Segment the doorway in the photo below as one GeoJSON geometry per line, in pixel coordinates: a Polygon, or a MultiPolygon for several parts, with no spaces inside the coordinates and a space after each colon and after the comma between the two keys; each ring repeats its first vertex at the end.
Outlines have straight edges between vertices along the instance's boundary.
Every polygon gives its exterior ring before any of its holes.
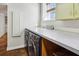
{"type": "MultiPolygon", "coordinates": [[[[5,50],[7,48],[7,4],[0,3],[0,51],[2,50],[5,50]]],[[[2,51],[3,52],[3,51],[2,51]]],[[[1,53],[1,52],[0,52],[1,53]]]]}

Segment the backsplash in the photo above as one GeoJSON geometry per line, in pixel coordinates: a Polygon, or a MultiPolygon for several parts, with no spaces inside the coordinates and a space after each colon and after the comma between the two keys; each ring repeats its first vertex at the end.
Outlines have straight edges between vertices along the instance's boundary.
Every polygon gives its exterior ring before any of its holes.
{"type": "Polygon", "coordinates": [[[53,27],[53,21],[45,21],[41,23],[41,27],[49,29],[53,29],[54,25],[53,27]]]}
{"type": "Polygon", "coordinates": [[[79,20],[70,20],[66,21],[55,21],[47,22],[43,22],[42,25],[43,28],[46,28],[49,29],[47,28],[52,29],[54,27],[55,30],[58,30],[71,32],[79,33],[79,20]]]}
{"type": "Polygon", "coordinates": [[[79,20],[73,20],[69,21],[55,21],[54,24],[55,27],[60,27],[73,28],[79,28],[79,20]]]}
{"type": "Polygon", "coordinates": [[[57,30],[65,31],[70,32],[79,33],[79,20],[73,20],[71,21],[58,21],[54,22],[54,28],[57,30]]]}

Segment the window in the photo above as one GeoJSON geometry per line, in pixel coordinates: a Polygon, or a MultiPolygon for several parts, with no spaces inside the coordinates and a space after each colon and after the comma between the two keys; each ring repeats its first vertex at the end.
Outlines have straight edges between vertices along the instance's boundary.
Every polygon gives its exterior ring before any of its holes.
{"type": "Polygon", "coordinates": [[[42,15],[43,21],[45,21],[50,20],[48,21],[53,20],[55,20],[56,13],[55,12],[56,7],[56,3],[44,3],[43,5],[42,3],[43,11],[42,9],[43,13],[43,17],[42,15]]]}

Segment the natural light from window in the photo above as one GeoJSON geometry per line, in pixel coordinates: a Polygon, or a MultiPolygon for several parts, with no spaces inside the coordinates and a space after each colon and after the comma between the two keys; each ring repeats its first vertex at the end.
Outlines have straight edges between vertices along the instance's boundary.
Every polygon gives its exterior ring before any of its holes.
{"type": "Polygon", "coordinates": [[[43,5],[42,3],[43,9],[43,14],[42,18],[43,16],[43,21],[48,21],[55,20],[56,13],[55,12],[56,7],[56,3],[44,3],[43,5]]]}

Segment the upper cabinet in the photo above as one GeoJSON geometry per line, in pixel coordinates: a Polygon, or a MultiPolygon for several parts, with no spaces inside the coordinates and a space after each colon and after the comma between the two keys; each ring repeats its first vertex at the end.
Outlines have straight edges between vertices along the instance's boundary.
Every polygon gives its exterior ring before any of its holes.
{"type": "Polygon", "coordinates": [[[73,3],[59,3],[58,5],[57,3],[56,10],[56,19],[59,20],[64,20],[73,19],[73,3]]]}
{"type": "Polygon", "coordinates": [[[74,6],[74,15],[75,19],[78,19],[79,17],[79,3],[75,3],[74,6]]]}

